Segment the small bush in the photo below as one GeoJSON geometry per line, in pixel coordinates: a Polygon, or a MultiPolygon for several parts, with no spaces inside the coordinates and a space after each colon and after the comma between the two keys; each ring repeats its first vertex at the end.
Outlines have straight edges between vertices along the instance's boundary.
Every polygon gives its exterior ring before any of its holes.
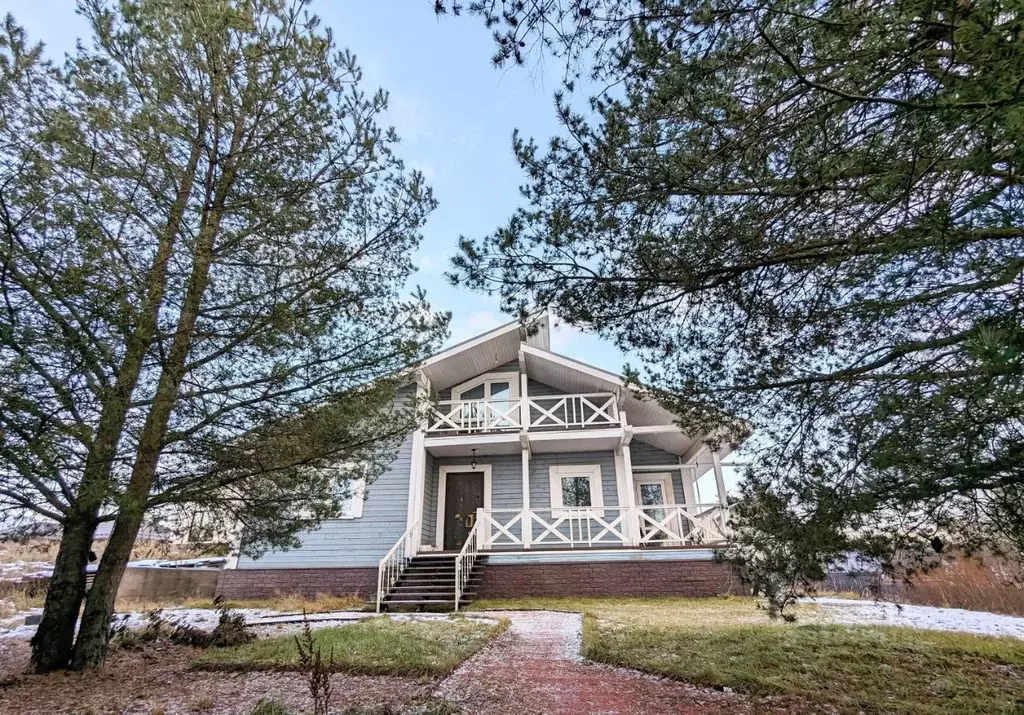
{"type": "Polygon", "coordinates": [[[273,698],[265,698],[260,699],[256,704],[249,715],[291,715],[291,712],[279,701],[273,698]]]}
{"type": "Polygon", "coordinates": [[[198,713],[206,713],[212,711],[214,707],[214,701],[212,697],[208,696],[201,696],[188,701],[187,708],[189,712],[198,713]]]}

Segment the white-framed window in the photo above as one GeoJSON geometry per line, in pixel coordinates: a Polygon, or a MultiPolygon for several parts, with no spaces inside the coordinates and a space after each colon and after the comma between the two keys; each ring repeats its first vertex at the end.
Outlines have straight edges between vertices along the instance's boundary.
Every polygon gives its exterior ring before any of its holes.
{"type": "Polygon", "coordinates": [[[363,511],[363,507],[366,495],[366,483],[364,479],[355,479],[346,481],[343,486],[339,488],[341,499],[341,511],[338,519],[354,519],[362,517],[363,511]]]}
{"type": "Polygon", "coordinates": [[[600,465],[555,465],[550,467],[550,485],[551,503],[554,518],[567,516],[569,511],[557,511],[561,509],[589,509],[599,516],[603,515],[603,488],[600,465]]]}
{"type": "Polygon", "coordinates": [[[459,417],[465,426],[479,428],[514,427],[518,418],[518,406],[520,378],[518,372],[497,372],[482,375],[452,388],[451,400],[469,402],[461,407],[459,417]]]}

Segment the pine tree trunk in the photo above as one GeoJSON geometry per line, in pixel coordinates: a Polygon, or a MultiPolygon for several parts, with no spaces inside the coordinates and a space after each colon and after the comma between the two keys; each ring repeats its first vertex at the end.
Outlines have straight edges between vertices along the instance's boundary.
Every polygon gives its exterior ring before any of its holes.
{"type": "Polygon", "coordinates": [[[72,667],[76,669],[101,665],[105,659],[109,643],[110,627],[113,616],[117,592],[142,522],[145,509],[131,509],[120,513],[103,555],[103,559],[87,598],[77,641],[74,646],[72,667]]]}
{"type": "Polygon", "coordinates": [[[159,244],[150,273],[146,302],[119,368],[113,389],[104,401],[98,427],[86,461],[81,484],[72,510],[66,519],[60,548],[44,605],[44,613],[32,645],[32,663],[36,672],[43,673],[68,666],[72,660],[76,621],[85,593],[85,570],[100,508],[108,497],[110,472],[123,429],[131,398],[141,372],[142,364],[156,331],[158,315],[165,291],[169,261],[196,175],[206,123],[201,116],[198,138],[193,147],[185,173],[159,244]]]}
{"type": "Polygon", "coordinates": [[[224,171],[214,190],[213,173],[216,162],[211,155],[206,183],[209,209],[193,254],[193,265],[173,340],[162,370],[156,393],[140,435],[131,477],[120,503],[119,515],[92,588],[87,598],[71,666],[76,669],[98,666],[105,660],[117,591],[145,513],[146,505],[162,451],[171,414],[176,403],[203,297],[208,283],[215,239],[219,232],[224,202],[234,179],[234,164],[244,124],[239,118],[234,129],[224,171]]]}
{"type": "Polygon", "coordinates": [[[53,572],[47,591],[42,619],[32,640],[32,664],[36,673],[43,673],[68,667],[71,657],[79,611],[85,592],[88,556],[96,524],[95,520],[81,514],[71,514],[65,522],[60,545],[53,572]]]}

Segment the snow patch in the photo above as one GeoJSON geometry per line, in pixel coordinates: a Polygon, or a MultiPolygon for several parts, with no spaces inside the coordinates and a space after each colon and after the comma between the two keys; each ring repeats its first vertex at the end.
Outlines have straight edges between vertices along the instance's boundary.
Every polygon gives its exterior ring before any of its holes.
{"type": "Polygon", "coordinates": [[[1024,639],[1024,618],[987,612],[914,605],[899,605],[891,603],[834,598],[801,599],[802,601],[820,606],[820,617],[827,622],[848,625],[883,625],[968,633],[978,635],[1011,637],[1024,639]]]}

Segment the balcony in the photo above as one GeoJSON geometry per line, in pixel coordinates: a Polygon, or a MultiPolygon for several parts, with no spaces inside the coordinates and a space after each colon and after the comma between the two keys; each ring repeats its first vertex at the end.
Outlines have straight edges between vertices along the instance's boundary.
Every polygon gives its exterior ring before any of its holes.
{"type": "Polygon", "coordinates": [[[430,436],[460,435],[525,431],[532,432],[616,427],[620,424],[617,399],[614,393],[590,393],[532,397],[517,399],[447,400],[434,403],[428,414],[426,433],[430,436]]]}

